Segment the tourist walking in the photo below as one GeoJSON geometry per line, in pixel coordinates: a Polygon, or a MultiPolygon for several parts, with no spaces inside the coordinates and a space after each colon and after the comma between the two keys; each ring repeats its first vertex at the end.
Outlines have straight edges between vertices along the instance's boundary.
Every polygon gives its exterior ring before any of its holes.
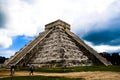
{"type": "Polygon", "coordinates": [[[34,70],[34,66],[32,65],[30,65],[29,68],[30,68],[30,72],[29,75],[33,75],[34,70]]]}

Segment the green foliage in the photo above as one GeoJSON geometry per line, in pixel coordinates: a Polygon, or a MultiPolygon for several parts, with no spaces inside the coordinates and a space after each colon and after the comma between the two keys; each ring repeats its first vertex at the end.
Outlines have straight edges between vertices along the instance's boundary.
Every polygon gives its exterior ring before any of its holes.
{"type": "Polygon", "coordinates": [[[85,80],[82,78],[69,78],[61,77],[57,77],[43,76],[18,76],[16,77],[12,77],[4,78],[0,79],[1,80],[85,80]]]}
{"type": "MultiPolygon", "coordinates": [[[[71,72],[75,72],[88,71],[109,71],[120,72],[120,66],[83,66],[79,67],[74,67],[60,68],[36,68],[35,71],[38,72],[52,72],[55,73],[53,72],[62,73],[71,72]]],[[[23,68],[18,70],[22,71],[21,70],[25,71],[29,71],[29,68],[23,68]]]]}

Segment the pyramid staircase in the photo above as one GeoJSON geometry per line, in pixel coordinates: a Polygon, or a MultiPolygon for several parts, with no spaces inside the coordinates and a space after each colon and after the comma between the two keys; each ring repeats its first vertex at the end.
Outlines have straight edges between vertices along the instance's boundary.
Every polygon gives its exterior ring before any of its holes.
{"type": "Polygon", "coordinates": [[[13,65],[12,64],[16,65],[19,61],[23,59],[27,53],[29,53],[32,49],[32,47],[33,49],[35,45],[36,46],[38,42],[40,42],[44,37],[45,36],[48,34],[49,34],[50,31],[47,31],[40,33],[38,37],[37,37],[27,45],[25,45],[25,47],[21,49],[20,48],[20,52],[19,50],[15,55],[10,58],[9,57],[9,61],[8,59],[5,63],[4,62],[5,66],[13,65]]]}

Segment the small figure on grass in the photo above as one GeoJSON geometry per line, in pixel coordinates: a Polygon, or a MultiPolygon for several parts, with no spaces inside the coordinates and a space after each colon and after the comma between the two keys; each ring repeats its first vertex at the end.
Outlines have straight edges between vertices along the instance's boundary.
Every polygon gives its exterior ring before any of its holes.
{"type": "Polygon", "coordinates": [[[34,66],[32,65],[29,66],[30,71],[29,75],[33,75],[34,70],[34,66]]]}
{"type": "Polygon", "coordinates": [[[12,64],[10,67],[10,72],[11,74],[9,75],[13,76],[15,72],[15,65],[12,64]]]}

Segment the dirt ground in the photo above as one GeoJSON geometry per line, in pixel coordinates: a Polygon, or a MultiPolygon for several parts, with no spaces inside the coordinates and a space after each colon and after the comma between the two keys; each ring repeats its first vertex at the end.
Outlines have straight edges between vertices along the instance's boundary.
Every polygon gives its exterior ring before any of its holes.
{"type": "MultiPolygon", "coordinates": [[[[62,76],[72,78],[83,78],[87,80],[120,80],[120,72],[111,72],[107,71],[109,72],[103,71],[97,71],[93,72],[77,72],[63,73],[48,73],[34,72],[34,76],[62,76]]],[[[14,76],[29,76],[29,72],[25,71],[18,71],[20,72],[15,72],[14,76]]],[[[5,72],[0,72],[0,78],[7,77],[11,76],[9,75],[11,74],[7,71],[3,71],[5,72]]]]}

